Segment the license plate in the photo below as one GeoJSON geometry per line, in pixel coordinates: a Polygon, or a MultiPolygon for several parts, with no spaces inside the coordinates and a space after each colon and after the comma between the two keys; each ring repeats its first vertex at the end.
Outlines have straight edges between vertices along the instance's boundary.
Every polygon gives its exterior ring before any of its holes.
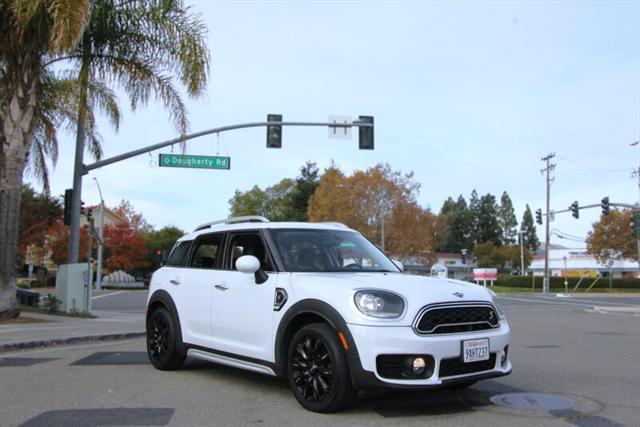
{"type": "Polygon", "coordinates": [[[489,360],[490,356],[489,347],[489,338],[483,339],[470,340],[462,341],[462,354],[464,363],[471,363],[480,361],[489,360]]]}

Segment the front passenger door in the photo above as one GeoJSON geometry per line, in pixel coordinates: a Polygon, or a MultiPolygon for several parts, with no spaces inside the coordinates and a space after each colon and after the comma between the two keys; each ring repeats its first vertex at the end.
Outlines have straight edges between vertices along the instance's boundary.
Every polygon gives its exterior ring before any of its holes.
{"type": "Polygon", "coordinates": [[[230,233],[226,247],[224,269],[220,273],[211,298],[211,331],[215,349],[256,359],[272,361],[272,322],[274,297],[278,276],[274,271],[272,260],[259,231],[230,233]],[[253,274],[241,273],[235,269],[235,261],[242,255],[254,255],[261,261],[262,267],[269,277],[267,281],[258,285],[253,274]]]}

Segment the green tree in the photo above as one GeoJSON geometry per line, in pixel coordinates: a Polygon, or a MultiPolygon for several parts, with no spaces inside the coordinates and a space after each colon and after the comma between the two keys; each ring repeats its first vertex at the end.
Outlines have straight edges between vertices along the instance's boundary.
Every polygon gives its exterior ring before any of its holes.
{"type": "Polygon", "coordinates": [[[256,186],[245,192],[235,191],[233,198],[229,200],[231,216],[259,215],[264,216],[273,221],[307,221],[308,201],[318,185],[319,181],[319,174],[315,163],[307,162],[300,168],[300,175],[294,179],[286,178],[274,185],[263,190],[256,186]]]}
{"type": "Polygon", "coordinates": [[[531,211],[529,205],[527,204],[524,212],[522,220],[520,229],[523,233],[523,244],[527,249],[533,253],[537,251],[540,244],[539,240],[537,236],[536,229],[531,211]]]}
{"type": "Polygon", "coordinates": [[[473,189],[469,200],[469,215],[470,239],[473,244],[482,243],[481,238],[479,234],[480,230],[480,199],[475,189],[473,189]]]}
{"type": "MultiPolygon", "coordinates": [[[[478,266],[482,268],[496,268],[502,271],[507,271],[515,269],[519,270],[521,262],[520,253],[520,249],[515,246],[496,246],[493,242],[481,243],[474,248],[474,254],[477,259],[478,266]]],[[[525,268],[531,263],[531,253],[525,248],[523,253],[525,268]]]]}
{"type": "Polygon", "coordinates": [[[185,234],[185,232],[179,228],[174,226],[166,226],[158,230],[153,230],[145,232],[142,235],[149,252],[148,262],[152,270],[159,268],[161,260],[157,255],[158,250],[167,255],[177,240],[185,234]]]}
{"type": "Polygon", "coordinates": [[[502,245],[502,230],[501,230],[498,218],[498,207],[495,196],[491,194],[486,194],[480,198],[478,214],[478,220],[477,237],[479,243],[486,243],[491,242],[497,246],[502,245]]]}
{"type": "Polygon", "coordinates": [[[300,168],[300,174],[295,181],[295,187],[291,196],[291,200],[293,209],[296,213],[296,220],[301,221],[308,221],[308,207],[309,199],[313,194],[319,184],[320,178],[318,169],[316,163],[308,161],[300,168]]]}
{"type": "Polygon", "coordinates": [[[516,245],[517,227],[517,221],[511,199],[505,190],[501,197],[501,201],[498,213],[498,223],[502,231],[502,244],[508,246],[516,245]]]}
{"type": "Polygon", "coordinates": [[[19,312],[15,308],[15,284],[16,280],[15,263],[17,253],[20,207],[24,172],[36,138],[54,130],[50,123],[43,125],[41,110],[44,105],[41,99],[45,72],[43,71],[45,60],[52,55],[64,55],[75,47],[85,28],[90,14],[90,0],[2,0],[0,4],[0,88],[0,118],[2,122],[0,128],[0,233],[2,240],[0,247],[0,317],[18,316],[19,312]]]}
{"type": "Polygon", "coordinates": [[[445,244],[440,249],[441,251],[455,253],[460,253],[462,249],[466,249],[470,252],[473,247],[472,236],[472,232],[471,228],[472,224],[471,214],[468,208],[466,201],[461,194],[455,202],[450,196],[444,203],[440,213],[446,220],[447,225],[446,230],[445,244]]]}

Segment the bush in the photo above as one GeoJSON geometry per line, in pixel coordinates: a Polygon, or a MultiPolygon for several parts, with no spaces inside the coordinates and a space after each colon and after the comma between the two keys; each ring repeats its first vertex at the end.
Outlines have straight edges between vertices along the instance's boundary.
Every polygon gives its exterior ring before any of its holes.
{"type": "Polygon", "coordinates": [[[30,289],[30,283],[27,281],[18,280],[16,284],[16,287],[22,289],[30,289]]]}
{"type": "Polygon", "coordinates": [[[49,294],[47,296],[43,298],[42,307],[45,312],[50,313],[55,313],[58,311],[58,307],[60,303],[62,303],[61,299],[60,301],[55,295],[49,294]]]}
{"type": "MultiPolygon", "coordinates": [[[[503,274],[499,274],[496,285],[501,286],[519,288],[532,288],[532,276],[518,276],[503,274]]],[[[640,289],[640,279],[625,279],[613,278],[611,287],[619,289],[640,289]]],[[[564,286],[565,277],[550,277],[550,288],[564,290],[564,286]]],[[[609,277],[601,277],[592,289],[609,289],[609,277]]],[[[578,290],[585,290],[592,284],[595,278],[584,278],[582,281],[578,290]]],[[[581,278],[569,277],[567,279],[569,291],[573,289],[581,278]]],[[[535,277],[535,289],[542,289],[543,277],[535,277]]]]}

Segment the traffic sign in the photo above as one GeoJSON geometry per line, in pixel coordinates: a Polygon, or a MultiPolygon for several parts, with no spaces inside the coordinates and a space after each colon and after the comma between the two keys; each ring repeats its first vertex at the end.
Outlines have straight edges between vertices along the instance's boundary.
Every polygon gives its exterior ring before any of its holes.
{"type": "Polygon", "coordinates": [[[230,169],[230,157],[210,156],[189,155],[159,154],[159,166],[164,167],[198,168],[199,169],[221,169],[226,170],[230,169]]]}
{"type": "MultiPolygon", "coordinates": [[[[352,131],[351,127],[339,127],[329,126],[328,133],[329,138],[336,139],[352,139],[352,131]]],[[[348,116],[329,116],[329,123],[340,124],[344,125],[352,123],[352,117],[348,116]]]]}

